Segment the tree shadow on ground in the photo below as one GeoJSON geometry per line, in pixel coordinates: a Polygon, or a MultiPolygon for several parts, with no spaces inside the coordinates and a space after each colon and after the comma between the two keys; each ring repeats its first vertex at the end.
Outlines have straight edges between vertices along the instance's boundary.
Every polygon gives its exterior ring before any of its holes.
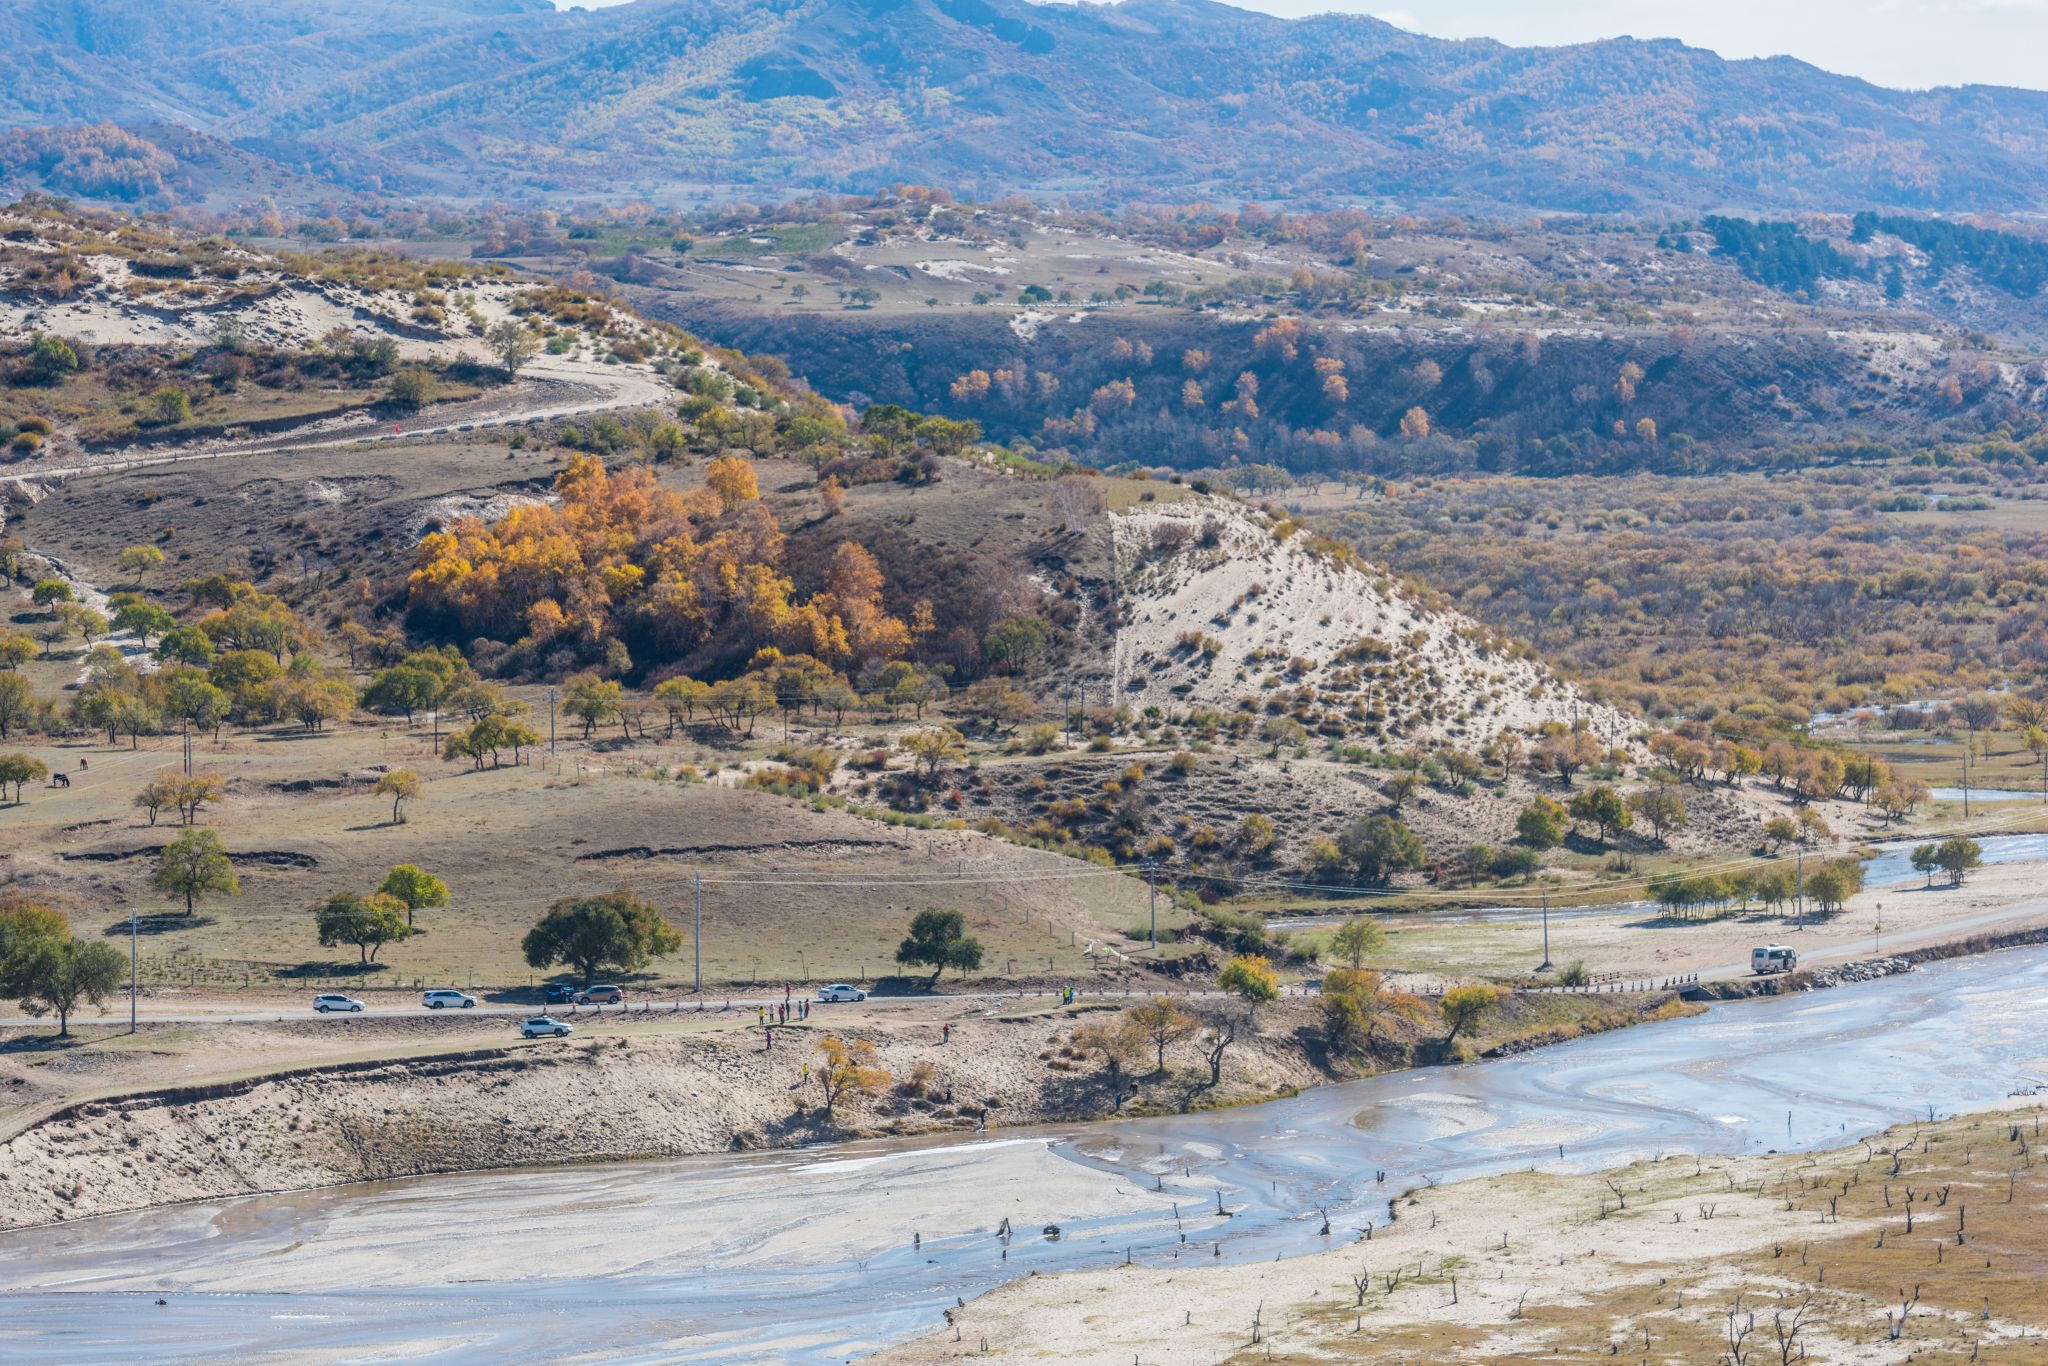
{"type": "MultiPolygon", "coordinates": [[[[143,915],[136,918],[134,928],[137,936],[155,936],[174,931],[208,928],[217,924],[216,919],[209,915],[198,914],[186,915],[180,911],[143,915]]],[[[125,917],[108,924],[102,932],[105,937],[126,937],[130,935],[130,920],[125,917]]]]}

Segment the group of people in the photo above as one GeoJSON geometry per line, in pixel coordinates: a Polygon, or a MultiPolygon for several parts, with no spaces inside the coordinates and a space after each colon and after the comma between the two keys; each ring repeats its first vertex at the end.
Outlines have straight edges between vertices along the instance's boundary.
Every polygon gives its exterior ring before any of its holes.
{"type": "Polygon", "coordinates": [[[773,1025],[785,1025],[793,1015],[800,1022],[808,1019],[811,1002],[807,999],[793,999],[793,985],[785,982],[785,1001],[778,1006],[757,1007],[757,1022],[764,1028],[765,1048],[773,1049],[773,1025]]]}

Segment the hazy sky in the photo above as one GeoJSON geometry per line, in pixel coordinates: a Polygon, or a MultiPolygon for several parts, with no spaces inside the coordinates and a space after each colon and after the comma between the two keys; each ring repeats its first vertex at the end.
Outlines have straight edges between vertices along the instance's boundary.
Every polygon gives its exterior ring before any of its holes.
{"type": "MultiPolygon", "coordinates": [[[[2048,0],[1687,0],[1547,0],[1309,0],[1235,0],[1243,7],[1289,17],[1332,11],[1371,13],[1416,32],[1447,38],[1491,37],[1516,46],[1566,44],[1626,34],[1639,38],[1672,37],[1730,58],[1789,55],[1828,70],[1903,89],[1979,83],[2048,88],[2048,0]]],[[[590,8],[627,0],[579,0],[590,8]]],[[[569,8],[572,0],[554,0],[558,8],[569,8]]]]}

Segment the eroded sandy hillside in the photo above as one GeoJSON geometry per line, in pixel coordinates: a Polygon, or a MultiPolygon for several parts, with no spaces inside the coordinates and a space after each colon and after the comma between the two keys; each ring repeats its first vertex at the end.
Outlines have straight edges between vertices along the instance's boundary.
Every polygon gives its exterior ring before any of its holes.
{"type": "Polygon", "coordinates": [[[1117,698],[1136,704],[1198,704],[1231,710],[1249,699],[1262,710],[1306,712],[1333,733],[1362,721],[1403,739],[1482,744],[1506,730],[1586,719],[1609,744],[1622,744],[1633,728],[1622,712],[1587,701],[1577,689],[1479,623],[1455,613],[1433,612],[1404,595],[1395,579],[1258,513],[1218,499],[1142,506],[1111,517],[1122,626],[1117,635],[1113,674],[1117,698]]]}

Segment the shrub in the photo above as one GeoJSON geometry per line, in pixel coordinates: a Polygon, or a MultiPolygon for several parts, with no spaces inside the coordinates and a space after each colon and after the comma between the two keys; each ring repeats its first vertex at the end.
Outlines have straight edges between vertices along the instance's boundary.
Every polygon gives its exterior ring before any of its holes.
{"type": "MultiPolygon", "coordinates": [[[[438,392],[438,384],[431,374],[417,369],[405,369],[393,376],[390,388],[390,399],[393,405],[405,411],[417,411],[430,403],[438,392]]],[[[567,445],[568,432],[564,432],[564,438],[567,445]]]]}

